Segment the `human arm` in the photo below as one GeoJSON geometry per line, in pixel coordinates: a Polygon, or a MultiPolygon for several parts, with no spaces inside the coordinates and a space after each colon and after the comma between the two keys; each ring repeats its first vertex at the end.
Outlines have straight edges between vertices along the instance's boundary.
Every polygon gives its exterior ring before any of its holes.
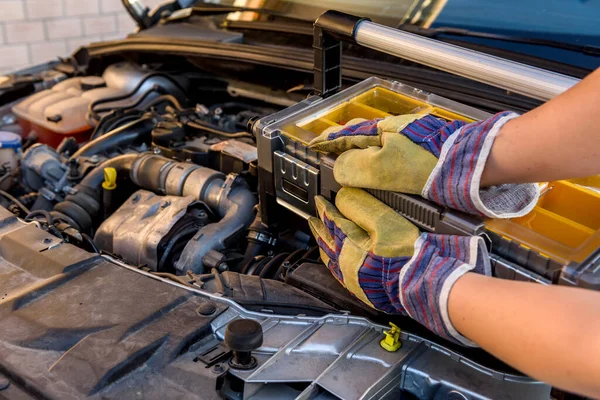
{"type": "MultiPolygon", "coordinates": [[[[600,163],[596,162],[600,146],[600,130],[593,124],[599,97],[594,92],[600,85],[600,73],[596,72],[579,85],[547,105],[522,116],[496,116],[482,123],[460,128],[452,123],[410,136],[415,129],[413,125],[389,128],[383,125],[392,118],[374,124],[369,121],[348,127],[341,131],[324,135],[314,142],[324,148],[316,150],[344,153],[336,160],[337,178],[341,185],[417,193],[429,198],[423,183],[427,178],[430,182],[436,171],[430,172],[432,163],[443,166],[444,145],[448,149],[446,160],[460,162],[466,159],[465,173],[454,173],[454,177],[470,177],[456,184],[450,178],[456,170],[449,162],[445,173],[437,174],[441,178],[439,188],[450,191],[449,196],[467,202],[475,198],[472,188],[511,183],[532,182],[600,174],[600,163]],[[472,150],[469,157],[464,156],[470,149],[453,145],[472,139],[478,149],[484,148],[485,141],[477,138],[497,135],[489,156],[472,150]],[[472,179],[478,160],[486,160],[481,183],[472,179]],[[441,145],[442,151],[437,153],[428,147],[430,143],[441,145]],[[417,146],[426,150],[441,161],[429,158],[417,146]],[[463,140],[448,141],[454,136],[462,135],[463,140]],[[545,124],[540,118],[552,118],[545,124]],[[436,144],[432,137],[443,139],[436,144]],[[380,142],[374,143],[370,141],[380,137],[380,142]]],[[[464,336],[519,370],[558,387],[600,398],[600,314],[593,305],[600,304],[600,295],[590,291],[513,282],[468,273],[456,281],[450,292],[449,306],[438,303],[440,312],[448,310],[451,324],[464,336]]],[[[519,208],[518,212],[527,213],[537,200],[537,196],[529,196],[528,206],[519,208]]],[[[432,276],[435,267],[425,271],[425,276],[432,276]]],[[[434,196],[433,201],[456,208],[453,204],[438,201],[434,196]]],[[[426,319],[408,312],[412,317],[420,321],[426,319]]],[[[401,284],[400,297],[407,297],[401,284]]],[[[385,282],[394,282],[398,279],[386,277],[385,282]]],[[[429,119],[426,125],[432,125],[435,121],[429,119]]],[[[516,215],[504,212],[503,217],[516,215]]],[[[505,194],[515,197],[508,189],[505,194]]]]}
{"type": "Polygon", "coordinates": [[[481,186],[483,187],[505,183],[519,183],[548,181],[583,177],[600,174],[600,128],[597,120],[600,115],[600,68],[572,88],[544,104],[506,123],[497,136],[483,172],[481,186]]]}
{"type": "Polygon", "coordinates": [[[456,282],[450,292],[448,304],[449,315],[453,325],[459,332],[498,358],[526,374],[565,390],[600,399],[600,293],[584,289],[542,285],[531,283],[504,280],[471,273],[467,273],[456,282]]]}

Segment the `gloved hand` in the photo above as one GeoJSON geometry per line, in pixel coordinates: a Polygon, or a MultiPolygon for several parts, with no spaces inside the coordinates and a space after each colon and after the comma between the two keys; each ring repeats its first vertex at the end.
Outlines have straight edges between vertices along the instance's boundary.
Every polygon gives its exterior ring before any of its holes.
{"type": "Polygon", "coordinates": [[[342,128],[334,127],[326,130],[309,144],[312,149],[325,152],[343,153],[337,158],[334,167],[334,178],[343,186],[388,190],[421,195],[437,203],[472,214],[496,218],[512,218],[527,214],[536,205],[540,191],[536,184],[522,184],[502,185],[480,189],[481,176],[496,135],[504,124],[519,115],[505,112],[483,121],[468,123],[461,121],[446,122],[431,115],[403,115],[374,120],[352,120],[342,128]]]}
{"type": "Polygon", "coordinates": [[[320,196],[315,198],[319,218],[309,218],[309,225],[319,245],[321,258],[336,278],[359,299],[373,308],[389,313],[397,313],[410,316],[440,336],[467,346],[475,345],[463,336],[453,327],[448,314],[448,296],[455,281],[469,271],[491,276],[491,269],[483,239],[479,237],[440,235],[426,233],[420,234],[417,228],[393,210],[363,190],[345,187],[338,192],[335,207],[320,196]]]}

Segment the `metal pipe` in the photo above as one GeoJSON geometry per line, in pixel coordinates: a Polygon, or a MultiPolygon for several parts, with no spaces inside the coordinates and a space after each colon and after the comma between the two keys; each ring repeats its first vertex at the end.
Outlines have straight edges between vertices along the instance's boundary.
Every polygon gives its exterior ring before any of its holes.
{"type": "Polygon", "coordinates": [[[218,222],[202,227],[187,244],[175,266],[179,273],[183,273],[189,270],[196,273],[205,273],[205,268],[202,259],[210,250],[222,250],[226,245],[242,235],[254,219],[253,209],[257,202],[256,198],[242,180],[235,174],[225,175],[220,172],[191,163],[179,162],[157,155],[145,154],[138,157],[131,169],[131,180],[137,185],[158,192],[176,196],[190,196],[203,202],[222,218],[218,222]]]}
{"type": "Polygon", "coordinates": [[[579,79],[486,54],[468,49],[366,21],[362,21],[357,25],[354,35],[356,42],[363,46],[437,69],[533,98],[546,101],[565,91],[580,81],[579,79]]]}
{"type": "Polygon", "coordinates": [[[223,250],[228,243],[232,243],[237,239],[241,239],[242,235],[251,223],[254,217],[252,210],[258,201],[250,190],[242,181],[237,179],[235,174],[230,174],[225,181],[218,185],[211,185],[199,199],[203,201],[222,217],[219,222],[207,225],[201,228],[185,247],[176,265],[177,270],[183,272],[190,270],[196,273],[204,273],[205,269],[202,259],[210,250],[223,250]]]}

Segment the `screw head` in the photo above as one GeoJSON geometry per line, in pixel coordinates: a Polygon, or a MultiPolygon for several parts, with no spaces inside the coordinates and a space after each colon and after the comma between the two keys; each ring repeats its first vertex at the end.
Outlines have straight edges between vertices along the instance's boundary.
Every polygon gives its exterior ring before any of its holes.
{"type": "Polygon", "coordinates": [[[217,308],[213,302],[208,301],[203,303],[198,307],[197,311],[200,315],[205,316],[209,316],[215,313],[217,308]]]}
{"type": "Polygon", "coordinates": [[[211,368],[211,372],[215,373],[216,374],[221,374],[225,372],[225,367],[221,364],[216,364],[211,368]]]}
{"type": "Polygon", "coordinates": [[[224,262],[222,262],[217,266],[217,270],[220,272],[224,272],[228,270],[228,264],[224,262]]]}

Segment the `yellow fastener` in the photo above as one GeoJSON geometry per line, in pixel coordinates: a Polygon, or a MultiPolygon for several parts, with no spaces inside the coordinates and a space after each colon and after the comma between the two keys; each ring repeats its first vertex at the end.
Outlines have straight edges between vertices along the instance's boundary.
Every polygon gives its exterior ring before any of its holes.
{"type": "Polygon", "coordinates": [[[117,172],[115,168],[114,168],[109,167],[104,169],[104,182],[102,183],[102,187],[106,190],[112,190],[116,189],[117,172]]]}
{"type": "Polygon", "coordinates": [[[400,341],[400,334],[401,332],[399,327],[394,324],[390,322],[391,329],[383,332],[386,337],[379,342],[382,348],[389,352],[394,352],[398,350],[402,345],[400,341]]]}

